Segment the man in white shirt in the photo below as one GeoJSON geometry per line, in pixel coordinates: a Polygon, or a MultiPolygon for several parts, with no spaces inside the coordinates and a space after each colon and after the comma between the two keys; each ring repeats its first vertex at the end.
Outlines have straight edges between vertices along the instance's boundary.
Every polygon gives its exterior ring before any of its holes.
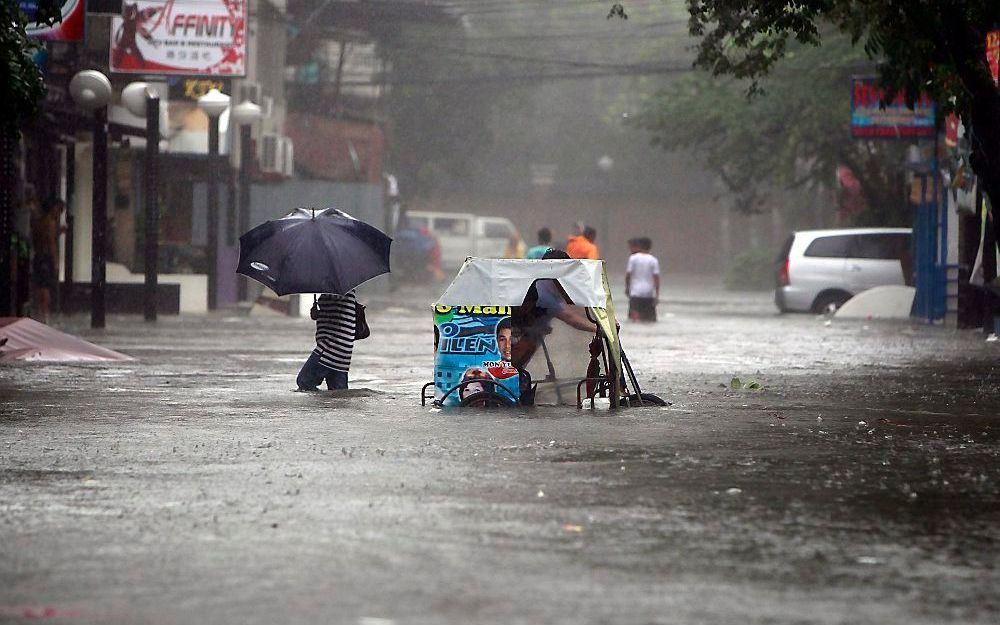
{"type": "Polygon", "coordinates": [[[651,239],[643,237],[629,241],[631,253],[626,266],[626,293],[629,298],[629,319],[633,321],[656,322],[656,306],[660,292],[660,272],[658,259],[649,253],[651,246],[651,239]]]}

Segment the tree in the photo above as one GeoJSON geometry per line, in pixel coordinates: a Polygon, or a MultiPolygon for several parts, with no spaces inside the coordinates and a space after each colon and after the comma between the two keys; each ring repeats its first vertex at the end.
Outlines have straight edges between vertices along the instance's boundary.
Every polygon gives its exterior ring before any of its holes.
{"type": "MultiPolygon", "coordinates": [[[[4,90],[0,94],[0,317],[11,314],[10,253],[13,191],[15,183],[14,147],[18,141],[21,124],[37,114],[45,91],[43,77],[28,53],[38,45],[25,32],[30,19],[22,10],[19,0],[0,0],[0,62],[0,84],[4,90]]],[[[51,25],[61,20],[62,0],[37,0],[37,9],[32,19],[38,24],[51,25]]]]}
{"type": "MultiPolygon", "coordinates": [[[[959,114],[971,135],[970,163],[993,206],[1000,206],[1000,91],[992,79],[985,53],[986,33],[1000,27],[1000,3],[995,0],[926,0],[922,2],[884,0],[687,0],[690,33],[699,38],[695,66],[710,70],[713,75],[729,75],[748,80],[750,93],[759,89],[759,80],[772,71],[788,51],[790,41],[819,46],[824,23],[831,23],[862,45],[869,57],[878,60],[878,77],[890,96],[902,90],[911,102],[923,91],[939,104],[943,113],[952,112],[959,114]]],[[[994,228],[1000,237],[1000,220],[994,220],[994,228]]]]}
{"type": "MultiPolygon", "coordinates": [[[[0,30],[0,84],[5,85],[0,102],[0,130],[6,137],[16,137],[20,124],[37,114],[45,91],[43,77],[28,53],[39,45],[26,34],[29,18],[21,9],[19,0],[0,0],[0,23],[5,24],[0,30]]],[[[40,25],[52,25],[61,20],[62,0],[36,0],[38,6],[32,21],[40,25]]]]}
{"type": "Polygon", "coordinates": [[[747,97],[748,80],[697,73],[673,82],[646,101],[631,123],[652,133],[654,143],[668,149],[695,148],[703,154],[707,164],[734,197],[734,208],[743,213],[760,212],[769,202],[772,189],[822,185],[832,189],[838,167],[846,167],[859,182],[866,209],[853,218],[860,223],[884,225],[908,225],[909,216],[904,189],[902,146],[887,141],[857,141],[850,135],[850,78],[863,60],[863,53],[854,49],[846,35],[828,37],[821,48],[798,45],[789,50],[786,63],[767,77],[764,91],[751,99],[747,97]]]}

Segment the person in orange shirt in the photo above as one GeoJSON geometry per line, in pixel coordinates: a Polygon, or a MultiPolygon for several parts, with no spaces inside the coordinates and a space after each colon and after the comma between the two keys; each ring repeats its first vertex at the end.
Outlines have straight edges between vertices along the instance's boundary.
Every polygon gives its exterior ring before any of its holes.
{"type": "Polygon", "coordinates": [[[599,260],[600,258],[599,248],[593,243],[596,237],[596,230],[590,226],[586,226],[583,230],[582,234],[568,237],[566,251],[571,258],[599,260]]]}

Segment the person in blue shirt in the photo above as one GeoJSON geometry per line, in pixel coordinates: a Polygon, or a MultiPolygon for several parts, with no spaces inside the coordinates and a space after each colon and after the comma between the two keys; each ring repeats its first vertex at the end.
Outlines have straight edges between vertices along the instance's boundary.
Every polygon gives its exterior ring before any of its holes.
{"type": "Polygon", "coordinates": [[[525,257],[528,259],[542,259],[546,253],[551,248],[552,234],[550,229],[546,227],[542,227],[537,234],[539,244],[530,248],[527,252],[525,257]]]}

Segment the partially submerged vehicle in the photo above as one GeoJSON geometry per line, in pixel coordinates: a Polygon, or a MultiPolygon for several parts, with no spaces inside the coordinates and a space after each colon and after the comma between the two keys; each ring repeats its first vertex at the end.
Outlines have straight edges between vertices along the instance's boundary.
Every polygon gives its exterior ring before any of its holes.
{"type": "Polygon", "coordinates": [[[435,406],[496,407],[534,404],[539,384],[550,386],[560,400],[567,385],[576,387],[576,406],[581,409],[587,400],[593,409],[596,398],[607,398],[610,408],[667,404],[654,394],[644,393],[621,346],[611,296],[603,261],[574,259],[537,260],[469,258],[434,306],[435,342],[434,380],[422,387],[421,404],[431,400],[435,406]],[[556,377],[554,362],[544,337],[552,330],[546,327],[557,314],[552,310],[564,307],[580,307],[594,328],[588,359],[581,354],[568,357],[573,362],[559,364],[571,368],[587,362],[586,375],[566,380],[556,377]],[[533,382],[526,366],[540,346],[548,372],[540,382],[533,382]]]}

